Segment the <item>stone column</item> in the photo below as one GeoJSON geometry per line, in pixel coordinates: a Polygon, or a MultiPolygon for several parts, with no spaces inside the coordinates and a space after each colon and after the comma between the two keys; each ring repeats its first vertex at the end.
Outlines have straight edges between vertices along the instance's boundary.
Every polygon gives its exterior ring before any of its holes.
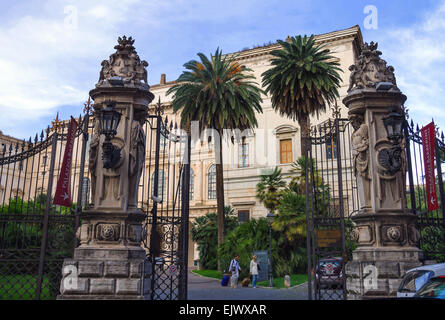
{"type": "Polygon", "coordinates": [[[406,182],[405,143],[404,138],[389,141],[383,119],[392,111],[404,117],[403,105],[407,97],[397,88],[393,66],[386,66],[386,61],[380,58],[381,52],[377,50],[377,43],[365,43],[356,64],[350,67],[351,73],[349,91],[343,102],[349,110],[348,114],[354,128],[352,139],[354,159],[354,170],[357,182],[360,204],[360,212],[351,218],[355,224],[353,235],[359,246],[353,253],[353,258],[346,266],[348,299],[362,299],[395,296],[401,279],[407,270],[420,265],[419,259],[421,252],[416,246],[419,234],[415,226],[415,217],[406,205],[406,182]]]}
{"type": "Polygon", "coordinates": [[[76,234],[80,244],[75,250],[73,259],[65,259],[62,272],[61,291],[58,299],[144,299],[150,287],[149,272],[150,264],[146,259],[146,252],[141,246],[141,241],[144,236],[142,224],[146,216],[138,207],[137,198],[139,181],[143,168],[145,153],[145,136],[142,126],[148,114],[148,105],[154,98],[147,83],[146,61],[141,61],[133,45],[134,39],[123,37],[118,39],[118,43],[115,47],[116,51],[109,59],[103,61],[99,81],[94,89],[89,92],[94,102],[94,118],[95,123],[89,151],[89,164],[92,186],[92,204],[81,214],[81,224],[76,234]],[[100,133],[101,125],[99,119],[100,112],[110,102],[116,103],[114,108],[121,116],[116,135],[111,139],[112,144],[120,150],[120,158],[114,168],[104,169],[102,145],[105,137],[100,133]]]}

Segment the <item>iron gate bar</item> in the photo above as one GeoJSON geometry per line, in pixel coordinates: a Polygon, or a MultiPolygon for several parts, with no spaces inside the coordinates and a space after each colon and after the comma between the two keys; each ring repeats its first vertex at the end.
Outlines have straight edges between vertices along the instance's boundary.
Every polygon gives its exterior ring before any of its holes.
{"type": "Polygon", "coordinates": [[[43,224],[42,245],[41,243],[40,257],[36,290],[36,300],[39,300],[40,298],[42,284],[43,272],[44,267],[46,250],[48,234],[49,212],[51,204],[52,196],[52,190],[53,180],[54,174],[53,174],[55,162],[57,143],[58,132],[54,132],[52,139],[53,139],[52,144],[51,157],[49,178],[48,185],[48,189],[45,208],[43,224]]]}
{"type": "Polygon", "coordinates": [[[439,182],[439,192],[440,204],[442,215],[443,220],[445,223],[445,197],[443,185],[443,180],[441,164],[441,158],[440,153],[439,142],[437,138],[435,141],[435,150],[436,160],[437,174],[439,182]]]}
{"type": "Polygon", "coordinates": [[[342,256],[342,278],[343,286],[342,284],[343,295],[343,299],[346,299],[346,285],[345,276],[346,252],[345,237],[344,214],[343,191],[343,179],[342,174],[343,176],[341,161],[341,144],[339,130],[339,118],[335,118],[336,134],[336,142],[337,164],[338,180],[339,196],[340,226],[341,234],[342,256]]]}
{"type": "MultiPolygon", "coordinates": [[[[161,116],[158,114],[156,117],[156,130],[155,153],[155,162],[153,188],[152,192],[153,194],[152,220],[152,222],[150,237],[150,255],[152,266],[151,271],[154,276],[156,273],[156,262],[155,257],[153,253],[153,248],[155,248],[155,236],[157,236],[157,201],[154,197],[158,198],[159,174],[159,162],[160,140],[160,122],[162,122],[161,116]]],[[[155,292],[155,283],[157,279],[151,278],[151,300],[154,300],[155,292]]]]}
{"type": "Polygon", "coordinates": [[[183,219],[181,225],[185,229],[182,230],[183,240],[183,246],[181,252],[181,257],[183,266],[180,271],[180,283],[183,283],[180,287],[179,294],[179,299],[183,300],[187,300],[188,296],[187,284],[188,278],[188,260],[189,228],[189,214],[190,180],[190,173],[191,151],[191,135],[186,135],[186,141],[183,170],[182,175],[183,175],[182,184],[182,192],[181,219],[183,219]]]}
{"type": "MultiPolygon", "coordinates": [[[[82,212],[82,208],[83,184],[85,165],[86,151],[87,144],[89,137],[88,131],[89,123],[89,114],[88,109],[83,119],[83,129],[81,133],[82,140],[82,144],[80,164],[79,180],[78,191],[77,204],[75,212],[75,218],[74,231],[76,231],[80,224],[80,216],[82,212]]],[[[77,247],[77,237],[74,237],[74,247],[77,247]]],[[[78,140],[80,140],[80,135],[78,140]]],[[[74,189],[74,182],[73,187],[74,189]]],[[[80,128],[80,123],[79,126],[80,128]]],[[[87,200],[88,202],[88,197],[87,200]]]]}
{"type": "MultiPolygon", "coordinates": [[[[309,139],[306,139],[305,143],[307,144],[305,167],[305,182],[306,211],[307,237],[306,235],[307,247],[307,260],[308,290],[308,296],[309,300],[312,300],[312,279],[311,272],[312,274],[311,259],[311,245],[310,241],[311,229],[311,222],[314,220],[309,218],[309,193],[308,176],[309,178],[308,171],[308,164],[309,154],[308,150],[310,146],[310,143],[308,143],[309,139]]],[[[315,265],[314,268],[315,271],[315,265]]],[[[314,281],[315,283],[315,277],[314,281]]],[[[315,276],[315,272],[314,275],[315,276]]]]}

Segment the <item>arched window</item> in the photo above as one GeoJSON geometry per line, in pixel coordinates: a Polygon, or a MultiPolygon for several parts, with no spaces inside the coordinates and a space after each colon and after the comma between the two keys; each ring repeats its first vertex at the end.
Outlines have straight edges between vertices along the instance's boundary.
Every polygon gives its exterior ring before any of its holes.
{"type": "MultiPolygon", "coordinates": [[[[166,186],[165,175],[164,171],[160,169],[158,172],[158,196],[159,197],[162,199],[163,199],[164,194],[166,186]]],[[[151,185],[152,195],[154,195],[154,188],[155,176],[155,172],[153,172],[151,179],[151,185]]]]}
{"type": "Polygon", "coordinates": [[[214,164],[209,168],[208,175],[208,199],[216,199],[216,167],[214,164]]]}

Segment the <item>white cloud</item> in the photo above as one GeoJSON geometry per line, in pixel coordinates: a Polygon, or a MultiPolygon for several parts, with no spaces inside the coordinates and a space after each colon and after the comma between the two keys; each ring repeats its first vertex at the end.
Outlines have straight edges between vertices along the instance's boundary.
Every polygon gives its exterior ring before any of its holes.
{"type": "Polygon", "coordinates": [[[406,105],[410,111],[411,117],[421,125],[424,125],[433,118],[441,128],[445,130],[445,76],[445,32],[445,1],[442,0],[436,8],[423,16],[422,20],[408,27],[394,29],[389,31],[382,39],[384,58],[396,67],[396,75],[399,86],[408,97],[406,105]]]}

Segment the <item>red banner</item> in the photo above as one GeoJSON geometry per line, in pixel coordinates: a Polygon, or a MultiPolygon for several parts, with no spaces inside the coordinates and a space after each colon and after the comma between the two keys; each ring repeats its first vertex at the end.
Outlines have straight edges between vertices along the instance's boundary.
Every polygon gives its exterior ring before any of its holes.
{"type": "Polygon", "coordinates": [[[428,211],[433,211],[439,209],[436,189],[435,176],[435,167],[434,163],[435,149],[435,127],[433,122],[432,122],[421,129],[424,163],[425,168],[426,186],[426,190],[428,206],[428,211]]]}
{"type": "Polygon", "coordinates": [[[62,165],[60,173],[58,180],[55,194],[53,204],[69,207],[72,207],[71,188],[70,179],[71,173],[72,157],[73,153],[75,133],[77,129],[78,125],[75,119],[72,116],[71,119],[68,130],[67,139],[62,165]]]}

